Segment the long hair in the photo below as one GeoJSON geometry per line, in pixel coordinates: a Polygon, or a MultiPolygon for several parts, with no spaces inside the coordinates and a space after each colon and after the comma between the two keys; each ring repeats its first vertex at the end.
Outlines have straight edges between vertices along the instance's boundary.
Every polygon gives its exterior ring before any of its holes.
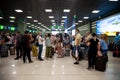
{"type": "Polygon", "coordinates": [[[106,41],[107,43],[108,39],[106,34],[105,34],[101,34],[100,38],[106,41]]]}

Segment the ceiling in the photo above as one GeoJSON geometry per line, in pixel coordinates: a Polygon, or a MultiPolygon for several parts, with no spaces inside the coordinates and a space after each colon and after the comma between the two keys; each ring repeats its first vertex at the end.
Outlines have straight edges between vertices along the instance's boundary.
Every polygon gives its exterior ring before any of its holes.
{"type": "Polygon", "coordinates": [[[98,19],[105,16],[110,15],[112,14],[120,11],[120,1],[115,2],[111,2],[108,0],[1,0],[0,5],[0,16],[4,17],[2,18],[4,19],[0,20],[0,24],[8,25],[9,24],[16,25],[20,22],[28,23],[28,22],[37,26],[44,28],[44,27],[37,23],[38,22],[33,22],[33,20],[37,20],[45,26],[49,28],[53,25],[52,24],[51,20],[55,20],[56,26],[60,26],[61,24],[61,20],[65,20],[64,27],[64,29],[63,30],[68,28],[72,26],[74,22],[75,23],[79,23],[76,25],[77,27],[86,23],[93,20],[98,19]],[[15,16],[16,18],[14,23],[10,23],[9,20],[10,20],[9,16],[15,16]],[[19,13],[15,12],[15,9],[22,9],[23,11],[23,13],[19,13]],[[90,13],[94,10],[100,10],[100,12],[96,14],[90,13]],[[68,13],[63,12],[63,9],[70,9],[70,12],[68,13]],[[52,12],[45,12],[45,9],[52,9],[52,12]],[[26,16],[32,16],[32,19],[27,19],[26,16]],[[86,20],[82,18],[86,16],[90,17],[86,20]],[[54,16],[54,18],[52,19],[49,18],[49,16],[54,16]],[[67,18],[65,19],[62,18],[62,16],[67,16],[67,18]],[[77,22],[80,20],[84,21],[81,23],[77,22]],[[74,16],[75,15],[77,16],[74,16]],[[77,18],[74,18],[75,17],[77,18]]]}

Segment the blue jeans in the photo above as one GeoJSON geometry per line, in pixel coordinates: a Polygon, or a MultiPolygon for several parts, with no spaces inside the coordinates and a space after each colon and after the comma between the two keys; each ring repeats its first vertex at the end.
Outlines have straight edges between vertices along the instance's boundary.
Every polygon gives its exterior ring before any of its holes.
{"type": "Polygon", "coordinates": [[[41,55],[42,55],[43,44],[39,44],[38,46],[39,48],[38,59],[42,59],[41,55]]]}
{"type": "Polygon", "coordinates": [[[78,52],[78,56],[81,60],[82,56],[81,50],[80,46],[74,46],[73,54],[74,53],[75,54],[77,49],[78,52]]]}
{"type": "Polygon", "coordinates": [[[106,49],[102,49],[101,51],[104,56],[109,56],[107,54],[108,50],[106,49]]]}

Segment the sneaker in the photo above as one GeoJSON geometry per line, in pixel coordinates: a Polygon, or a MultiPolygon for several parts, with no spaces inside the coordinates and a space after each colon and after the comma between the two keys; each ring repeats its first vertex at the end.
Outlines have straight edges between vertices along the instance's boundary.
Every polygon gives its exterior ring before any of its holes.
{"type": "Polygon", "coordinates": [[[20,58],[14,58],[14,60],[18,60],[20,58]]]}
{"type": "Polygon", "coordinates": [[[39,61],[45,61],[43,59],[39,59],[39,61]]]}
{"type": "Polygon", "coordinates": [[[28,62],[31,63],[33,63],[33,61],[28,62]]]}
{"type": "Polygon", "coordinates": [[[89,67],[86,69],[91,70],[91,68],[89,67]]]}
{"type": "Polygon", "coordinates": [[[75,62],[74,64],[79,64],[79,62],[75,62]]]}

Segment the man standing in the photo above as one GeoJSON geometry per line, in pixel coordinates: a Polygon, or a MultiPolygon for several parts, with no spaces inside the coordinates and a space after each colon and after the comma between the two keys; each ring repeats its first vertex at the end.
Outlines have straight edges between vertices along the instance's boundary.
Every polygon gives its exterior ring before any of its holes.
{"type": "Polygon", "coordinates": [[[22,57],[22,41],[21,43],[22,35],[21,37],[20,32],[17,32],[15,38],[16,50],[16,56],[15,60],[17,60],[22,57]]]}
{"type": "Polygon", "coordinates": [[[25,31],[25,33],[23,37],[23,52],[24,50],[23,57],[23,61],[25,64],[26,60],[26,55],[29,61],[29,63],[33,63],[33,60],[32,62],[30,52],[31,48],[30,43],[33,41],[32,36],[31,37],[28,31],[25,31]]]}
{"type": "Polygon", "coordinates": [[[42,56],[43,44],[43,39],[40,32],[38,32],[37,41],[38,39],[38,45],[39,49],[38,58],[40,61],[43,61],[42,56]]]}
{"type": "Polygon", "coordinates": [[[79,64],[79,60],[82,58],[82,54],[80,49],[80,45],[81,43],[82,37],[79,31],[79,29],[76,29],[75,42],[75,47],[74,52],[75,50],[74,54],[75,53],[77,49],[78,53],[78,56],[76,58],[76,62],[73,64],[79,64]]]}

